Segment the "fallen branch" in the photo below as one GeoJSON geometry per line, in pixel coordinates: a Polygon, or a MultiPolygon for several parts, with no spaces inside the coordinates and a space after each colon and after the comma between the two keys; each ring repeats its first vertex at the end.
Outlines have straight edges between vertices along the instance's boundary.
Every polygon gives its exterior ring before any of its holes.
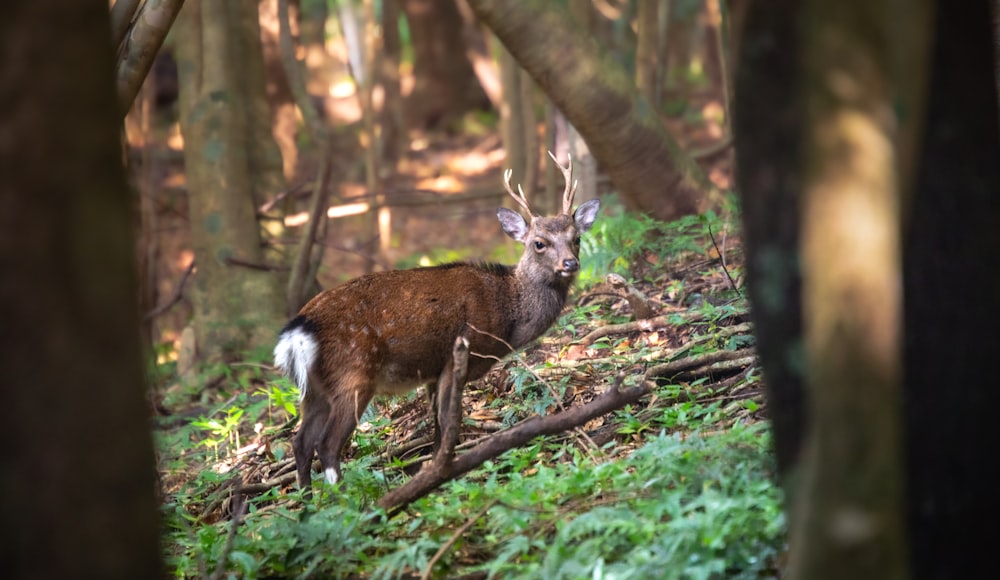
{"type": "Polygon", "coordinates": [[[754,361],[753,349],[747,348],[734,351],[721,350],[697,355],[649,367],[644,378],[649,379],[670,374],[675,374],[695,368],[713,364],[722,361],[730,361],[736,359],[754,361]]]}
{"type": "Polygon", "coordinates": [[[651,392],[644,385],[621,390],[620,386],[624,379],[625,374],[619,374],[608,390],[587,404],[548,416],[533,416],[504,431],[494,434],[462,455],[455,457],[450,464],[443,466],[436,462],[427,465],[405,484],[384,494],[376,503],[391,517],[396,515],[412,502],[426,495],[444,483],[473,469],[511,449],[520,446],[537,437],[565,432],[597,417],[637,401],[651,392]]]}

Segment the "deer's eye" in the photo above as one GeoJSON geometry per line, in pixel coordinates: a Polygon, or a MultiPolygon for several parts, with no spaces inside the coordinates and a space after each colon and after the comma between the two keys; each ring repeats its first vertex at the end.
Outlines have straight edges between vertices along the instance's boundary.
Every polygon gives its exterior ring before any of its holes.
{"type": "Polygon", "coordinates": [[[575,246],[579,246],[581,242],[581,238],[582,237],[578,236],[574,238],[573,242],[575,246]]]}
{"type": "Polygon", "coordinates": [[[543,241],[537,240],[534,243],[534,249],[539,252],[545,250],[546,246],[546,245],[543,241]]]}

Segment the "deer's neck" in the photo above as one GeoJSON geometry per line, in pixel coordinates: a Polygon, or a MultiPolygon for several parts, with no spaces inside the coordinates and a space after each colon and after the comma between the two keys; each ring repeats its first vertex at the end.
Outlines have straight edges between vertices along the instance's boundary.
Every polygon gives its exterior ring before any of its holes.
{"type": "Polygon", "coordinates": [[[514,301],[515,321],[510,343],[515,349],[542,335],[556,320],[566,302],[568,291],[573,279],[565,278],[542,281],[527,275],[518,268],[514,276],[514,285],[516,297],[514,301]]]}

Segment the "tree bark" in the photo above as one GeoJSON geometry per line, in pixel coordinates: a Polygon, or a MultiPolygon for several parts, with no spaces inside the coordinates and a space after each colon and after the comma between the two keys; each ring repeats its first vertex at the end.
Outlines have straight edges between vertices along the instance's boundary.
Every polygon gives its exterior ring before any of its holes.
{"type": "Polygon", "coordinates": [[[515,3],[498,0],[468,0],[474,10],[566,116],[587,142],[595,156],[611,176],[627,206],[635,210],[647,212],[660,219],[670,219],[701,211],[709,200],[705,193],[713,191],[702,170],[669,136],[647,102],[637,94],[634,84],[625,71],[590,39],[570,27],[568,13],[558,5],[540,0],[527,0],[515,3]]]}
{"type": "Polygon", "coordinates": [[[13,2],[0,4],[0,61],[5,62],[0,80],[0,201],[4,210],[0,228],[0,251],[4,257],[4,279],[0,287],[0,382],[5,388],[0,434],[7,447],[0,458],[0,505],[6,524],[0,551],[5,578],[157,578],[162,576],[154,459],[145,398],[144,368],[140,337],[132,204],[121,162],[120,135],[121,109],[117,94],[107,1],[65,0],[61,2],[13,2]]]}
{"type": "Polygon", "coordinates": [[[771,8],[750,10],[747,16],[740,64],[737,69],[733,127],[738,170],[736,176],[742,202],[748,291],[751,303],[759,354],[764,370],[769,414],[775,436],[774,440],[779,476],[786,489],[794,489],[794,476],[799,462],[807,416],[803,383],[805,362],[801,345],[802,325],[801,279],[799,247],[799,192],[803,186],[799,154],[803,146],[804,109],[796,91],[790,89],[802,82],[798,60],[802,42],[797,29],[800,8],[797,0],[776,0],[771,8]]]}
{"type": "Polygon", "coordinates": [[[251,11],[256,19],[256,5],[233,3],[191,1],[182,11],[177,52],[181,87],[181,125],[185,140],[185,164],[189,190],[192,243],[198,266],[192,297],[195,305],[194,324],[198,355],[203,360],[219,360],[271,343],[284,315],[280,278],[272,273],[245,266],[264,263],[259,225],[256,219],[253,179],[260,164],[247,143],[252,133],[250,115],[257,111],[245,97],[254,88],[262,94],[264,88],[241,74],[254,66],[245,61],[261,58],[260,51],[244,50],[254,42],[243,37],[248,16],[242,11],[251,11]]]}

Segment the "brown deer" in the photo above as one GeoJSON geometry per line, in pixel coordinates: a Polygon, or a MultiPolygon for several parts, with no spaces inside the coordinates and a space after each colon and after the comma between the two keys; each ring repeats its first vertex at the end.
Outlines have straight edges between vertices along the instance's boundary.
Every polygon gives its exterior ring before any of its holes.
{"type": "Polygon", "coordinates": [[[550,217],[534,216],[519,185],[517,194],[510,187],[511,170],[504,172],[505,189],[530,217],[502,207],[496,212],[504,233],[526,246],[516,266],[481,263],[454,263],[432,267],[372,273],[316,295],[282,330],[274,352],[276,364],[300,387],[301,424],[293,444],[300,488],[310,489],[312,459],[317,452],[327,481],[333,485],[342,478],[339,453],[375,394],[399,395],[427,384],[432,406],[435,399],[431,383],[450,371],[453,345],[461,333],[469,340],[467,380],[479,379],[499,358],[537,338],[548,329],[560,313],[579,268],[580,235],[590,229],[599,211],[599,200],[587,201],[571,214],[576,185],[572,180],[572,160],[565,167],[558,165],[566,181],[561,215],[550,217]]]}

